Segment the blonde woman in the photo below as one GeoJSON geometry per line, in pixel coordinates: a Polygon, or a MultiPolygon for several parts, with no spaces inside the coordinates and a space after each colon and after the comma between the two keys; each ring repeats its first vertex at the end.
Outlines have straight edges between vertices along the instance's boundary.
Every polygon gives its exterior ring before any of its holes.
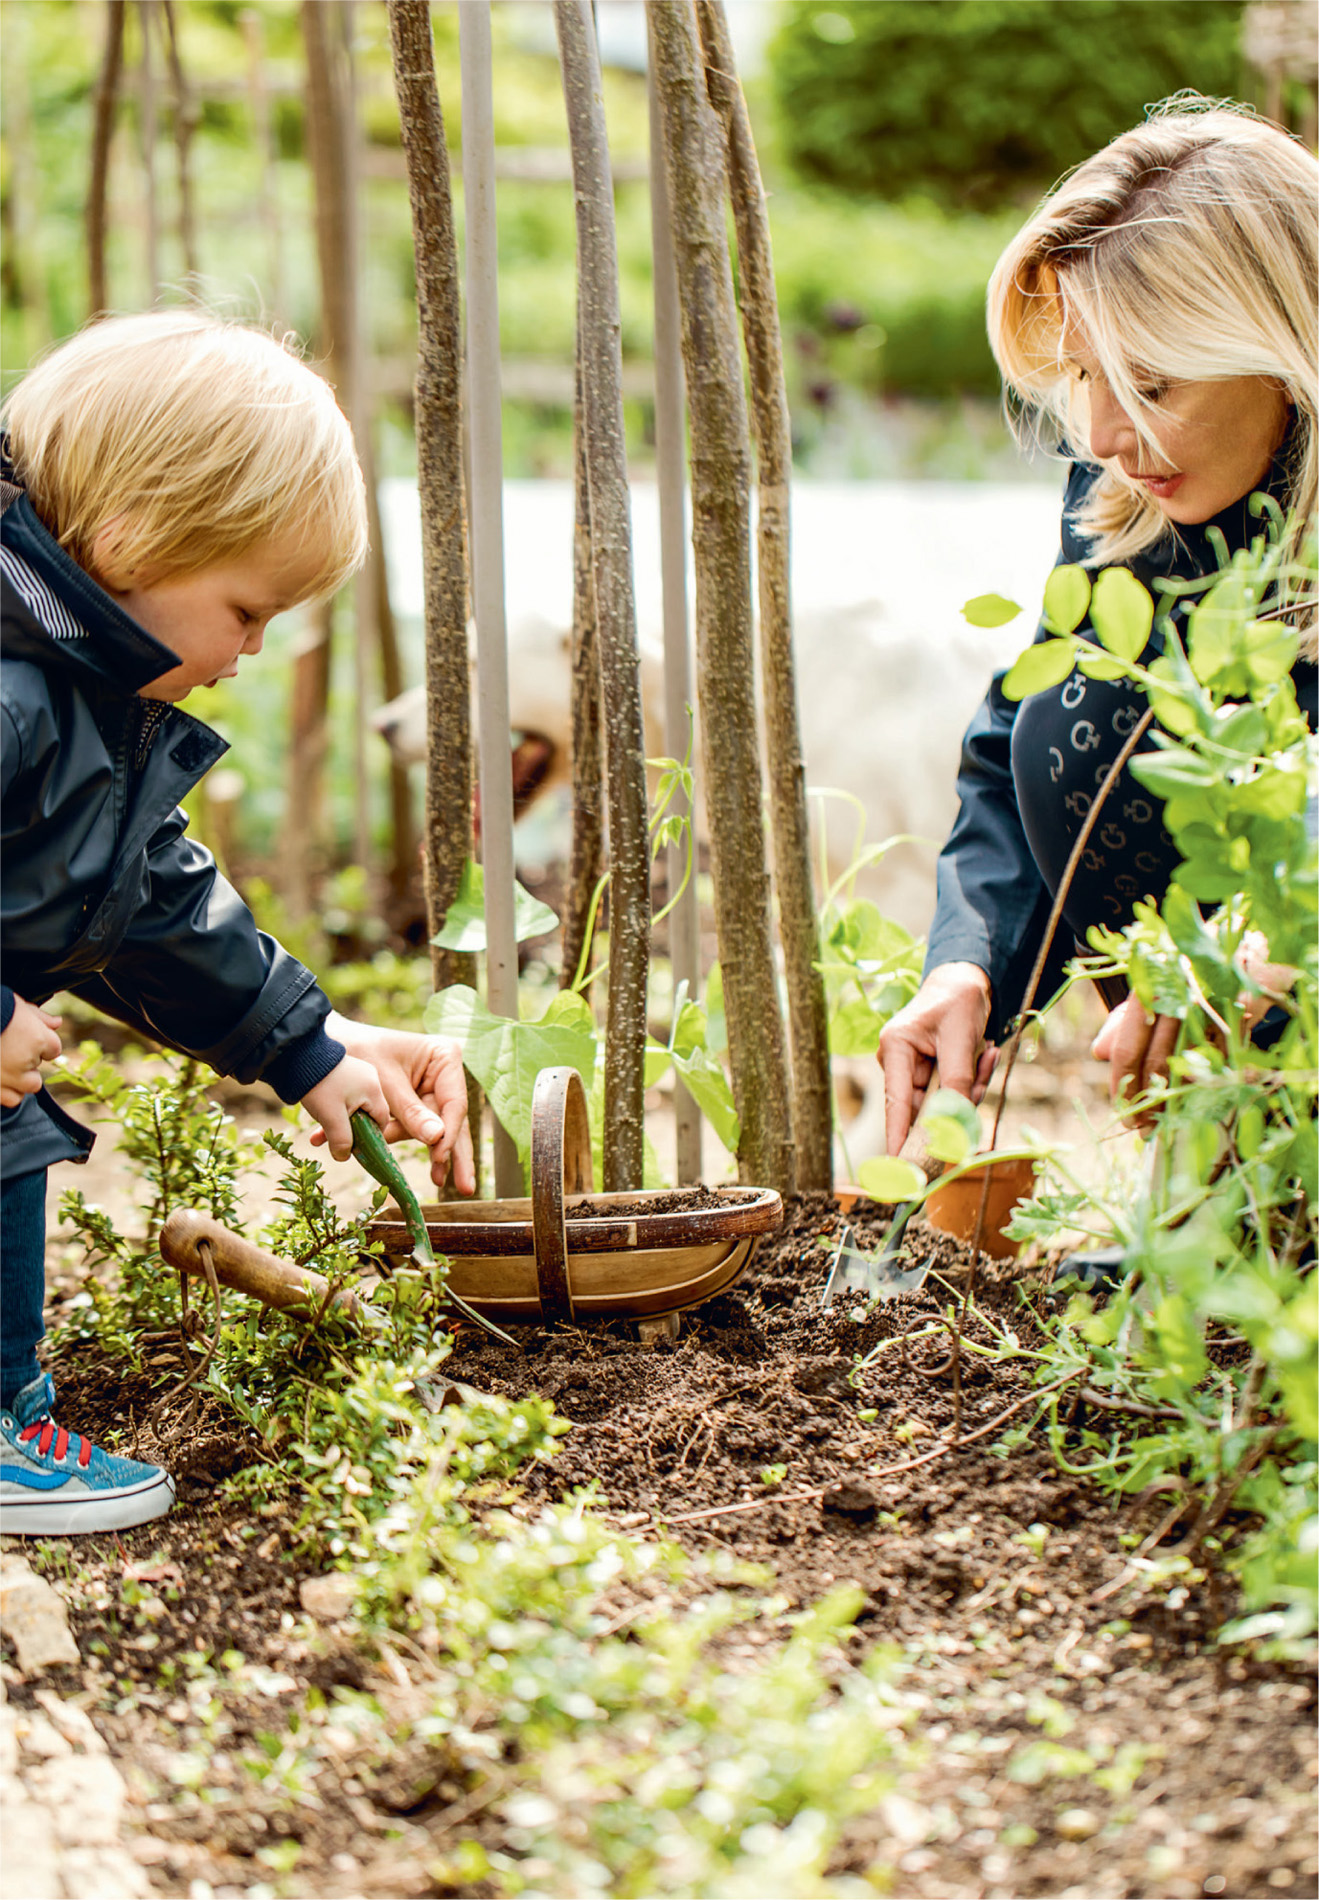
{"type": "MultiPolygon", "coordinates": [[[[1050,429],[1073,460],[1064,501],[1060,562],[1127,567],[1143,582],[1213,573],[1218,535],[1235,551],[1262,532],[1249,498],[1263,491],[1292,519],[1295,541],[1314,520],[1316,499],[1317,184],[1315,157],[1278,128],[1240,109],[1179,95],[1080,167],[1049,196],[999,260],[988,291],[989,334],[1007,389],[1025,424],[1050,429]]],[[[937,1069],[940,1082],[979,1101],[995,1062],[995,1043],[1019,1009],[1062,872],[1092,798],[1145,705],[1129,683],[1087,680],[1077,671],[1058,687],[1015,704],[1003,698],[1000,674],[963,740],[959,815],[939,861],[937,905],[921,989],[881,1036],[889,1152],[900,1150],[937,1069]]],[[[1177,859],[1157,802],[1126,772],[1112,791],[1069,893],[1042,997],[1095,924],[1122,927],[1139,898],[1161,899],[1177,859]]],[[[1145,1016],[1133,997],[1115,1005],[1094,1047],[1110,1066],[1113,1099],[1138,1093],[1165,1071],[1177,1024],[1145,1016]]],[[[1303,712],[1317,724],[1313,628],[1293,676],[1303,712]]]]}

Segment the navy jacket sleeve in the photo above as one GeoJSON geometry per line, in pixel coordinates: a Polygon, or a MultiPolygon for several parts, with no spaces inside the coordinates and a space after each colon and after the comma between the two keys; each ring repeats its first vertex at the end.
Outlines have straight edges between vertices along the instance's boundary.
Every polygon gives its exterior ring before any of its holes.
{"type": "MultiPolygon", "coordinates": [[[[1019,812],[1012,771],[1011,746],[1018,705],[1004,697],[1000,671],[964,736],[958,780],[959,813],[938,861],[936,910],[929,937],[924,974],[952,961],[967,961],[986,971],[993,997],[987,1035],[999,1040],[1020,1008],[1053,901],[1029,847],[1019,812]]],[[[1061,547],[1055,565],[1084,560],[1086,550],[1068,521],[1098,472],[1088,465],[1076,464],[1071,470],[1064,502],[1061,547]]],[[[1047,1002],[1071,950],[1058,947],[1051,957],[1036,1003],[1047,1002]]],[[[1042,623],[1035,633],[1035,644],[1049,637],[1042,623]]]]}
{"type": "Polygon", "coordinates": [[[156,831],[146,855],[145,887],[125,934],[103,972],[76,985],[77,994],[164,1043],[242,1081],[265,1080],[287,1101],[296,1101],[333,1069],[346,1052],[323,1028],[331,1007],[311,972],[263,931],[233,887],[221,876],[210,852],[185,835],[186,816],[180,809],[156,831]]]}
{"type": "Polygon", "coordinates": [[[1009,753],[1017,706],[1002,695],[1003,673],[998,673],[964,737],[957,787],[960,801],[959,814],[938,861],[936,913],[929,936],[924,974],[951,961],[967,961],[987,972],[992,993],[989,1037],[999,1039],[1020,1005],[1052,902],[1028,845],[1017,808],[1009,753]]]}

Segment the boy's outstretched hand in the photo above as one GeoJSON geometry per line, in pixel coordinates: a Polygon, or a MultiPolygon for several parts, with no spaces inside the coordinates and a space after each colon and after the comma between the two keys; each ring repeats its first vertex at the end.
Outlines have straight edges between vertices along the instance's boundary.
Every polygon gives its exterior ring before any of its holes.
{"type": "Polygon", "coordinates": [[[348,1117],[358,1108],[365,1108],[381,1126],[387,1140],[416,1139],[430,1150],[432,1180],[441,1186],[452,1168],[454,1185],[463,1195],[474,1192],[476,1184],[471,1132],[467,1124],[467,1093],[460,1046],[451,1039],[357,1023],[332,1012],[326,1023],[326,1031],[344,1044],[348,1052],[344,1061],[303,1098],[303,1105],[321,1125],[310,1137],[315,1146],[328,1142],[332,1156],[341,1161],[351,1155],[352,1135],[348,1117]]]}
{"type": "Polygon", "coordinates": [[[14,1013],[0,1036],[0,1107],[16,1107],[25,1096],[40,1092],[43,1082],[39,1066],[59,1056],[62,1047],[58,1031],[61,1019],[20,997],[16,997],[14,1013]]]}

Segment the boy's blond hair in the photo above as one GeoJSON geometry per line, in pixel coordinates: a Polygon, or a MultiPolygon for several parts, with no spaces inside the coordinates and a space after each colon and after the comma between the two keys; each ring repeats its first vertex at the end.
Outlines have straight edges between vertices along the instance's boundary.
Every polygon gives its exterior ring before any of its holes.
{"type": "Polygon", "coordinates": [[[73,559],[93,573],[96,536],[113,521],[116,563],[142,580],[166,579],[227,563],[275,535],[298,534],[314,564],[308,600],[332,592],[361,564],[367,545],[365,493],[350,428],[328,385],[287,344],[252,326],[181,308],[100,320],[57,347],[31,370],[3,405],[11,458],[38,515],[73,559]]]}
{"type": "MultiPolygon", "coordinates": [[[[1147,446],[1158,448],[1152,429],[1158,402],[1142,387],[1147,378],[1197,381],[1257,375],[1277,383],[1291,406],[1285,505],[1293,512],[1293,552],[1315,516],[1319,442],[1316,299],[1319,294],[1318,168],[1312,154],[1281,129],[1238,106],[1183,93],[1078,167],[1050,194],[999,259],[987,293],[990,339],[1006,383],[1033,417],[1044,417],[1085,456],[1085,417],[1063,345],[1069,317],[1079,322],[1117,399],[1147,446]]],[[[1093,537],[1096,559],[1117,563],[1151,547],[1169,531],[1166,519],[1139,485],[1106,468],[1078,524],[1093,537]]]]}

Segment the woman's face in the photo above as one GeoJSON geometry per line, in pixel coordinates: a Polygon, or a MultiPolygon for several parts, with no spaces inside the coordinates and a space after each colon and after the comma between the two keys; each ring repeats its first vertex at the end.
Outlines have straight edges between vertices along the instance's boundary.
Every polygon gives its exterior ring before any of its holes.
{"type": "Polygon", "coordinates": [[[1144,415],[1146,434],[1153,437],[1156,448],[1143,440],[1121,405],[1079,326],[1069,326],[1064,341],[1067,364],[1082,384],[1083,413],[1088,419],[1090,455],[1146,494],[1170,522],[1185,525],[1203,524],[1261,485],[1286,431],[1289,406],[1282,388],[1270,378],[1247,376],[1201,381],[1142,381],[1137,371],[1131,377],[1154,404],[1144,415]]]}

